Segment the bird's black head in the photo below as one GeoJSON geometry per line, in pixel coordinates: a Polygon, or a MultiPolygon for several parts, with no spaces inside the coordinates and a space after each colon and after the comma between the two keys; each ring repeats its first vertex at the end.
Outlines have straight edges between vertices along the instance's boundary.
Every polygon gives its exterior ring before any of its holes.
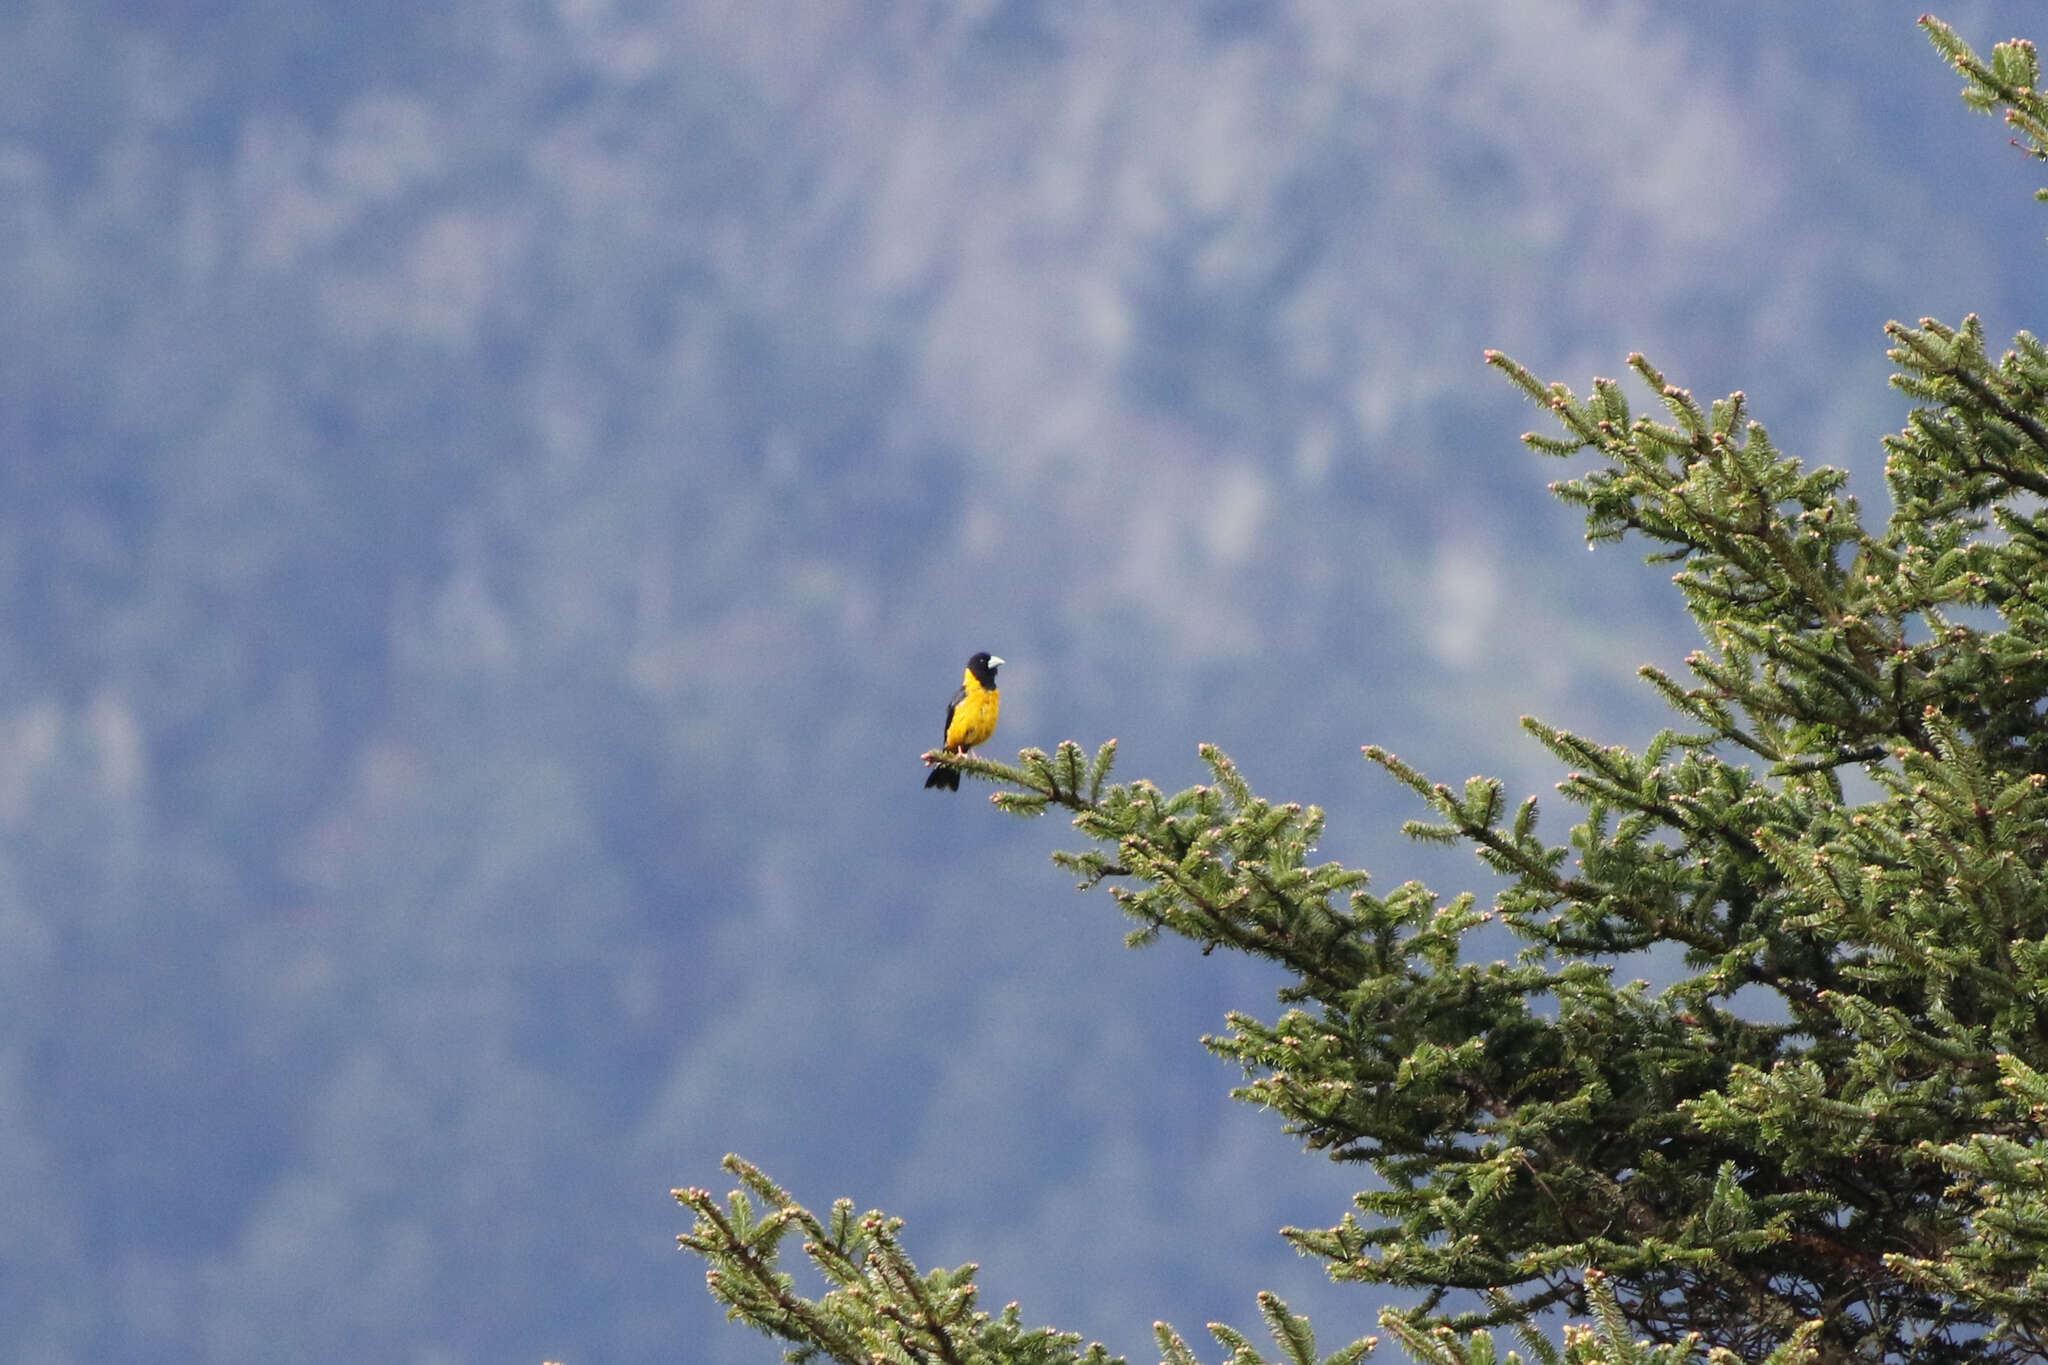
{"type": "Polygon", "coordinates": [[[988,688],[995,688],[997,667],[1006,661],[985,651],[974,654],[967,662],[967,669],[981,686],[988,688]]]}

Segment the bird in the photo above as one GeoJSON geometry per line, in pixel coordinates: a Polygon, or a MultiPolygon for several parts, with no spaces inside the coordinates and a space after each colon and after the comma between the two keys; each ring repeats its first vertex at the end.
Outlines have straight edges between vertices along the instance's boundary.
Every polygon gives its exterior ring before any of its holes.
{"type": "MultiPolygon", "coordinates": [[[[942,749],[964,755],[993,736],[998,721],[1000,698],[996,683],[996,670],[1006,661],[985,651],[974,654],[966,663],[962,684],[948,704],[942,749]]],[[[957,791],[960,785],[960,770],[946,766],[934,766],[924,785],[927,789],[936,788],[957,791]]]]}

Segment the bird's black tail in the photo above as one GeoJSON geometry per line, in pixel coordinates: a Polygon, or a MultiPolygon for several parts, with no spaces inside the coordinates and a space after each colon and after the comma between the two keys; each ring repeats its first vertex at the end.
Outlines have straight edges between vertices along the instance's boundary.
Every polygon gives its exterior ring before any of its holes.
{"type": "Polygon", "coordinates": [[[934,766],[924,785],[926,789],[939,788],[956,791],[960,788],[960,771],[956,768],[945,766],[934,766]]]}

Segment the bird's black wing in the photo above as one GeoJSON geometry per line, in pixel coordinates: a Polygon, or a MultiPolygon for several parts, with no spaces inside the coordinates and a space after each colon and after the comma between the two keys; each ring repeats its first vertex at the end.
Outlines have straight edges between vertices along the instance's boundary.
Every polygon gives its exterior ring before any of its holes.
{"type": "Polygon", "coordinates": [[[967,690],[964,683],[948,702],[942,733],[941,748],[945,747],[950,737],[951,724],[958,707],[966,700],[967,690]]]}

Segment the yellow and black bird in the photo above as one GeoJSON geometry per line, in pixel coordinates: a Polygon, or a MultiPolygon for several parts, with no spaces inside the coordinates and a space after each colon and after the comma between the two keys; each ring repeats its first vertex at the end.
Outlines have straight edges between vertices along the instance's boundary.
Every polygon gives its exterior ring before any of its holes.
{"type": "MultiPolygon", "coordinates": [[[[1000,703],[995,670],[1006,661],[986,652],[978,652],[967,661],[962,685],[949,703],[946,716],[943,748],[951,753],[964,754],[991,738],[997,726],[1000,703]]],[[[960,785],[959,769],[935,765],[924,785],[927,789],[938,788],[957,791],[960,785]]]]}

